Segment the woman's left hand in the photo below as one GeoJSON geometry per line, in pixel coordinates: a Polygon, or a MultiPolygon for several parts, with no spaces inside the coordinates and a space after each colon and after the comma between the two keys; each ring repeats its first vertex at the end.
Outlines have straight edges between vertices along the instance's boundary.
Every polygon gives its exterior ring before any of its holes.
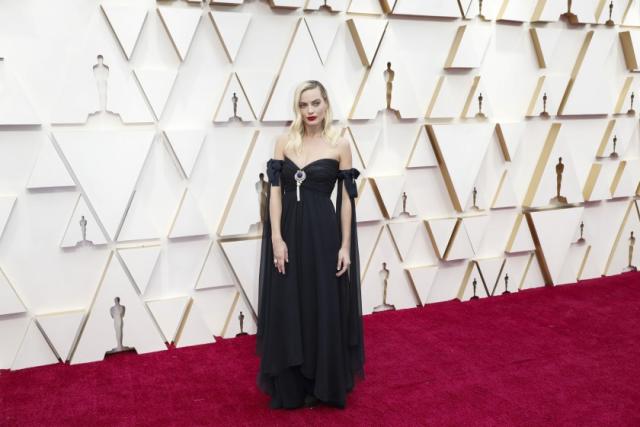
{"type": "Polygon", "coordinates": [[[350,256],[348,248],[340,248],[338,254],[338,258],[337,271],[336,276],[338,277],[346,272],[350,264],[350,256]]]}

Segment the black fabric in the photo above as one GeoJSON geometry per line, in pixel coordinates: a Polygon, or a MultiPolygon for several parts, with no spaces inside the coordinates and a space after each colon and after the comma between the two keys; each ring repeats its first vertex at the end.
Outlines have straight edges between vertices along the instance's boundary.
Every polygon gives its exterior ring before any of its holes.
{"type": "Polygon", "coordinates": [[[284,160],[270,159],[267,163],[267,174],[270,184],[266,203],[270,203],[271,186],[281,186],[283,193],[282,200],[281,233],[288,247],[289,262],[285,264],[286,274],[279,273],[274,265],[270,213],[265,216],[262,239],[259,280],[257,352],[261,357],[258,384],[262,390],[272,396],[271,406],[275,408],[291,408],[303,406],[305,395],[311,395],[323,402],[340,407],[345,407],[347,393],[353,390],[355,379],[364,377],[364,344],[363,340],[360,273],[355,204],[357,194],[356,179],[360,174],[357,169],[339,170],[338,160],[326,158],[314,161],[303,168],[306,178],[300,188],[300,201],[297,201],[294,174],[299,168],[286,156],[284,160]],[[336,277],[337,257],[342,240],[341,215],[343,182],[348,194],[351,210],[350,269],[340,277],[336,277]],[[330,197],[337,181],[338,185],[335,208],[330,197]]]}

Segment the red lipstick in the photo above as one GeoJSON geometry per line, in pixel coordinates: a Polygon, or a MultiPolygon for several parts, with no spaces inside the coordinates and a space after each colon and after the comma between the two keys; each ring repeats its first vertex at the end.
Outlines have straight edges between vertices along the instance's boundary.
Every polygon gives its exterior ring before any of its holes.
{"type": "Polygon", "coordinates": [[[315,121],[317,117],[318,116],[308,116],[307,119],[309,121],[315,121]]]}

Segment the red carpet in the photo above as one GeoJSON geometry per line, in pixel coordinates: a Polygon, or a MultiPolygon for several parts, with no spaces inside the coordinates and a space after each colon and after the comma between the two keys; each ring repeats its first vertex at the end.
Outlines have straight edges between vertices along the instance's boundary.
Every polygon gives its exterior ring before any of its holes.
{"type": "Polygon", "coordinates": [[[259,360],[254,354],[254,336],[244,337],[213,344],[144,355],[118,355],[101,362],[74,366],[60,365],[0,373],[0,425],[274,425],[529,425],[552,426],[561,425],[640,426],[640,273],[632,273],[554,288],[537,289],[468,303],[448,302],[415,309],[366,316],[366,377],[349,397],[346,410],[322,407],[289,411],[268,409],[268,398],[257,390],[254,382],[259,360]]]}

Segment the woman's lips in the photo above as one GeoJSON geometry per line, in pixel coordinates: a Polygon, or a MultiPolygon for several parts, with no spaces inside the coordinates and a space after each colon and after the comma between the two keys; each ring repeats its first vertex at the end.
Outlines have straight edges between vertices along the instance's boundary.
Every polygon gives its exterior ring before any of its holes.
{"type": "Polygon", "coordinates": [[[312,121],[316,120],[317,118],[317,116],[309,116],[308,115],[307,120],[312,121]]]}

